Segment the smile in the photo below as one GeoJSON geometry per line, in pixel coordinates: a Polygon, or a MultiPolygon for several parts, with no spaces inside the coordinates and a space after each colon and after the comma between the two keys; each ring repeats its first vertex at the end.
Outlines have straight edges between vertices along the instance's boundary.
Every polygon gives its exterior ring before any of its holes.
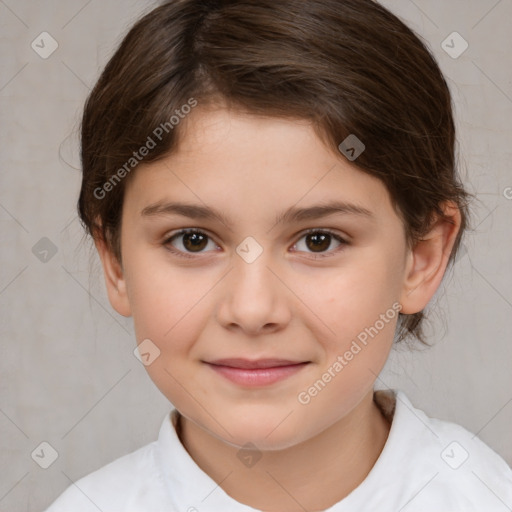
{"type": "Polygon", "coordinates": [[[209,367],[218,374],[236,384],[248,387],[257,387],[270,385],[287,378],[301,371],[310,362],[297,362],[282,360],[264,360],[252,361],[240,359],[233,359],[229,360],[219,360],[211,363],[205,362],[209,367]]]}

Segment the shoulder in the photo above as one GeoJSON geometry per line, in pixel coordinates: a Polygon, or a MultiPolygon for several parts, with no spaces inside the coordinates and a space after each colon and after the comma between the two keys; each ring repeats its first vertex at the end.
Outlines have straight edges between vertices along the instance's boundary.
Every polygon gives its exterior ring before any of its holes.
{"type": "Polygon", "coordinates": [[[404,446],[401,463],[404,467],[404,472],[417,488],[418,494],[412,498],[411,510],[429,510],[431,506],[443,504],[445,511],[470,511],[484,510],[489,511],[510,510],[512,506],[512,470],[502,458],[475,435],[460,425],[447,421],[432,418],[419,409],[415,408],[402,392],[397,392],[393,423],[393,439],[389,440],[397,451],[399,442],[404,446]],[[414,501],[418,505],[416,509],[412,505],[414,501]]]}
{"type": "Polygon", "coordinates": [[[100,510],[111,512],[122,512],[130,510],[143,510],[149,506],[149,510],[157,509],[165,500],[165,490],[159,464],[157,460],[157,442],[155,441],[117,459],[71,484],[66,489],[50,506],[45,512],[96,512],[100,510]]]}

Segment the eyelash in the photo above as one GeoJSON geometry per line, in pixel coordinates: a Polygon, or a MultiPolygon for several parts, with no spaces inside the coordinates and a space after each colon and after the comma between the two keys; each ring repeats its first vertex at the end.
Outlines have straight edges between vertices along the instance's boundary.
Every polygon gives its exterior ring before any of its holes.
{"type": "MultiPolygon", "coordinates": [[[[168,251],[180,257],[189,258],[189,259],[198,257],[193,253],[189,253],[178,250],[172,247],[171,242],[178,237],[185,234],[193,234],[195,233],[205,235],[211,240],[212,238],[205,232],[195,228],[186,228],[188,229],[183,229],[171,235],[164,240],[162,244],[168,251]]],[[[341,245],[336,249],[323,253],[318,253],[313,256],[308,257],[312,259],[319,259],[332,256],[332,255],[344,249],[344,246],[349,245],[347,241],[334,232],[328,229],[323,229],[313,228],[302,232],[298,240],[309,234],[317,233],[327,234],[336,239],[341,245]]],[[[199,255],[200,253],[194,253],[199,255]]]]}

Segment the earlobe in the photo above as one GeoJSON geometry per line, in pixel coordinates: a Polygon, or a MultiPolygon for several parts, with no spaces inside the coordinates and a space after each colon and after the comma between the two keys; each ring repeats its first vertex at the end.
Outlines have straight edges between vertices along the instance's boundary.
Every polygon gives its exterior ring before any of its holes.
{"type": "Polygon", "coordinates": [[[127,317],[131,316],[131,311],[126,288],[126,283],[122,267],[120,263],[102,238],[97,238],[94,242],[102,263],[108,298],[113,308],[121,315],[127,317]]]}
{"type": "Polygon", "coordinates": [[[427,234],[409,251],[405,268],[404,281],[400,302],[402,306],[401,312],[405,314],[413,314],[423,310],[437,290],[443,278],[453,246],[460,228],[461,220],[460,209],[452,202],[447,202],[443,208],[445,218],[438,217],[427,234]]]}

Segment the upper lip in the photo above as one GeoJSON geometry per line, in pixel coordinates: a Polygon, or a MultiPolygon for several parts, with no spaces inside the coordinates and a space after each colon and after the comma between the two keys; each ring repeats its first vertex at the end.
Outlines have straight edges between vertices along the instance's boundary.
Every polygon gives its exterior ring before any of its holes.
{"type": "Polygon", "coordinates": [[[227,359],[220,359],[212,361],[206,363],[221,366],[226,366],[235,368],[252,369],[268,368],[301,364],[309,362],[307,361],[297,361],[282,359],[264,359],[252,360],[240,358],[231,358],[227,359]]]}

